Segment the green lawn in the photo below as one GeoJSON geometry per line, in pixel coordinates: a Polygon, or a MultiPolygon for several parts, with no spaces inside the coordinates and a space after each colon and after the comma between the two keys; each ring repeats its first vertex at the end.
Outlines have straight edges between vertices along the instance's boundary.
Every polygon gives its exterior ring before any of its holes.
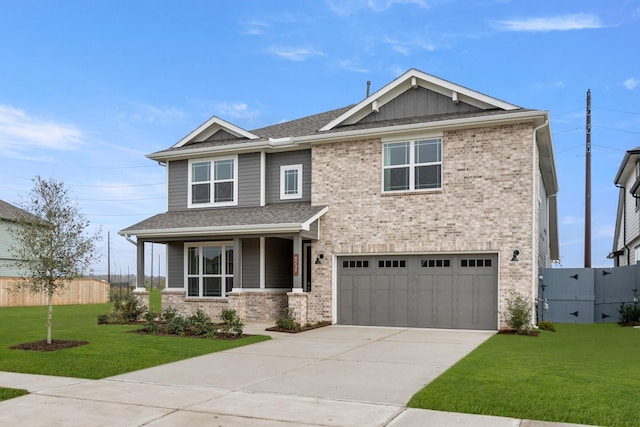
{"type": "Polygon", "coordinates": [[[638,426],[638,390],[640,386],[640,330],[611,324],[581,325],[559,324],[555,333],[542,330],[539,337],[495,335],[442,375],[415,395],[408,403],[410,407],[540,420],[608,426],[638,426]]]}
{"type": "Polygon", "coordinates": [[[25,390],[17,389],[6,388],[0,387],[0,401],[11,399],[17,397],[28,394],[29,392],[25,390]]]}
{"type": "Polygon", "coordinates": [[[8,347],[18,344],[46,339],[46,315],[47,307],[0,308],[0,371],[5,371],[96,379],[102,378],[166,363],[241,346],[270,339],[266,336],[253,336],[235,340],[208,339],[142,335],[127,332],[141,327],[125,325],[97,325],[96,316],[101,313],[109,313],[112,309],[110,304],[86,305],[53,306],[53,339],[80,340],[90,341],[88,345],[52,352],[44,352],[13,350],[8,347]]]}
{"type": "Polygon", "coordinates": [[[149,308],[153,311],[157,313],[159,313],[162,311],[161,302],[162,293],[162,289],[158,288],[154,288],[150,291],[149,296],[149,308]]]}

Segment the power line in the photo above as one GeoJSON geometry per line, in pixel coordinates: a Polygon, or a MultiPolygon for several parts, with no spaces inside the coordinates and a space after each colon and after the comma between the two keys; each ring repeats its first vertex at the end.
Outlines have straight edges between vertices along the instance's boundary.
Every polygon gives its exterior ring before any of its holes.
{"type": "Polygon", "coordinates": [[[610,127],[599,125],[594,125],[594,127],[601,128],[614,131],[632,134],[640,135],[640,132],[631,131],[620,129],[610,127]]]}

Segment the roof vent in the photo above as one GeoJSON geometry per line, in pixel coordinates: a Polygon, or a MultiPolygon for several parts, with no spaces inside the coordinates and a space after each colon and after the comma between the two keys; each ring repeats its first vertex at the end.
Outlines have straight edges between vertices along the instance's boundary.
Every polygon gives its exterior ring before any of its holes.
{"type": "Polygon", "coordinates": [[[366,97],[367,99],[370,95],[370,93],[371,81],[367,81],[366,86],[367,86],[366,91],[366,97]]]}

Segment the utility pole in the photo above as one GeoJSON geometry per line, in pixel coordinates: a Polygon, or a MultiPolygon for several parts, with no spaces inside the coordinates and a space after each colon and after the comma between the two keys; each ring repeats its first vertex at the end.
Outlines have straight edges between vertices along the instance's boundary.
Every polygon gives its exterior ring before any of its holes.
{"type": "Polygon", "coordinates": [[[108,267],[107,277],[107,281],[110,285],[111,281],[111,277],[110,260],[110,232],[108,232],[108,249],[107,247],[108,252],[107,269],[108,267]]]}
{"type": "Polygon", "coordinates": [[[585,235],[584,258],[584,268],[591,268],[591,92],[588,88],[587,95],[586,128],[586,167],[585,198],[585,235]]]}

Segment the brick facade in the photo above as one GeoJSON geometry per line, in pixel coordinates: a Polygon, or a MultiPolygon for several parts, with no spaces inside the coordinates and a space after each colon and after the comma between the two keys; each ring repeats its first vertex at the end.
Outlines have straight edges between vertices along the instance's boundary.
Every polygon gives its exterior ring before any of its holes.
{"type": "Polygon", "coordinates": [[[325,253],[323,264],[313,265],[313,288],[307,299],[307,317],[309,321],[332,320],[334,289],[333,268],[334,256],[343,254],[436,253],[491,252],[499,254],[499,311],[502,323],[505,299],[511,289],[531,297],[537,274],[537,206],[537,153],[533,159],[532,124],[520,124],[443,132],[442,149],[442,190],[396,195],[382,195],[382,142],[378,139],[339,142],[314,146],[312,150],[312,205],[329,205],[329,211],[321,220],[321,239],[313,244],[313,253],[325,253]],[[514,249],[520,250],[519,262],[510,262],[514,249]],[[532,161],[536,164],[534,180],[532,161]]]}

